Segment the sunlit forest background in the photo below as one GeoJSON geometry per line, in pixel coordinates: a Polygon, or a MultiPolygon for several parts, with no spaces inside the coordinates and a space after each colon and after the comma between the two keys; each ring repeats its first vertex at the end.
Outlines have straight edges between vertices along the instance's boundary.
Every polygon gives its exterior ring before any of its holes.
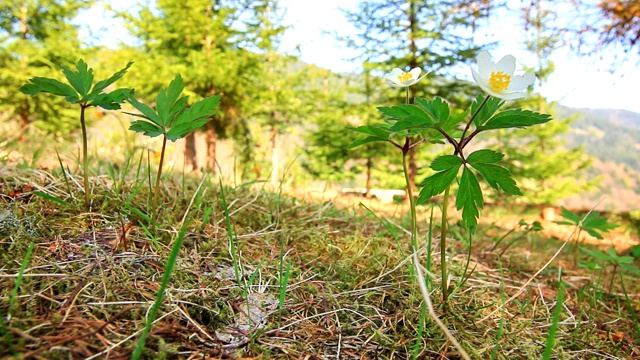
{"type": "MultiPolygon", "coordinates": [[[[530,53],[533,60],[522,64],[538,77],[529,97],[513,104],[552,114],[555,120],[530,132],[506,131],[482,141],[506,153],[506,164],[526,193],[518,202],[588,207],[606,194],[606,209],[629,211],[640,202],[640,115],[624,111],[567,108],[546,100],[536,91],[555,71],[549,56],[562,47],[593,58],[612,53],[611,69],[620,61],[634,61],[637,49],[639,5],[635,2],[615,0],[591,1],[438,1],[434,2],[404,1],[360,1],[356,8],[342,11],[356,31],[348,34],[333,32],[328,18],[326,32],[356,54],[352,60],[361,70],[353,73],[338,73],[299,61],[299,53],[279,51],[281,38],[289,29],[282,16],[287,9],[276,0],[225,1],[162,1],[123,5],[89,1],[7,1],[0,5],[0,114],[2,121],[2,158],[35,163],[53,161],[51,145],[77,147],[79,125],[75,112],[55,97],[32,98],[16,90],[33,76],[61,78],[60,65],[72,65],[81,57],[102,74],[109,74],[133,60],[134,65],[119,85],[134,88],[137,96],[152,104],[154,94],[180,72],[193,101],[216,94],[222,96],[222,112],[198,132],[171,145],[169,159],[173,169],[219,171],[235,181],[264,180],[296,188],[323,190],[387,188],[402,189],[403,177],[384,145],[348,151],[344,148],[355,138],[345,127],[382,121],[375,107],[402,101],[404,92],[385,87],[380,77],[393,68],[420,67],[429,73],[427,80],[411,89],[413,96],[429,97],[440,96],[459,109],[467,106],[478,92],[473,84],[460,78],[481,48],[490,50],[500,44],[485,36],[492,23],[506,16],[517,19],[522,27],[513,29],[514,35],[530,53]],[[101,44],[119,42],[99,37],[124,33],[120,30],[79,37],[95,19],[83,17],[98,6],[125,27],[129,37],[114,49],[101,44]],[[8,143],[34,141],[34,156],[9,150],[8,143]]],[[[91,128],[97,135],[90,145],[94,156],[117,163],[148,145],[127,130],[130,117],[98,110],[88,115],[91,128]]],[[[411,158],[411,175],[421,179],[429,174],[428,163],[443,150],[432,145],[411,158]]]]}

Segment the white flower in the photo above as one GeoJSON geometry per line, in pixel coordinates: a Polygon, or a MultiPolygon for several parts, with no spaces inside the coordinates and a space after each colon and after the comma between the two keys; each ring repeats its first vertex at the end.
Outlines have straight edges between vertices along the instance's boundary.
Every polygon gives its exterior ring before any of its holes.
{"type": "Polygon", "coordinates": [[[514,75],[516,59],[511,55],[504,56],[501,60],[496,63],[493,62],[489,53],[485,51],[478,54],[477,59],[478,70],[472,69],[472,73],[475,81],[484,91],[493,96],[506,100],[512,100],[521,98],[525,96],[524,90],[535,81],[535,74],[528,72],[522,75],[514,75]]]}
{"type": "Polygon", "coordinates": [[[418,67],[412,69],[408,72],[405,72],[398,68],[394,68],[391,72],[385,76],[386,84],[392,87],[408,87],[415,84],[428,74],[426,72],[423,76],[419,77],[422,70],[418,67]]]}

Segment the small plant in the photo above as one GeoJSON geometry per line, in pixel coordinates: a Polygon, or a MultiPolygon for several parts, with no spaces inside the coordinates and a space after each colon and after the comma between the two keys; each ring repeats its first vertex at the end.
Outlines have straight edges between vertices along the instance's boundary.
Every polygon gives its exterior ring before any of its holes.
{"type": "Polygon", "coordinates": [[[120,104],[124,102],[125,96],[132,94],[133,89],[121,88],[107,93],[103,91],[122,77],[133,63],[129,62],[123,69],[115,73],[107,79],[93,83],[94,79],[93,71],[81,58],[76,65],[76,72],[62,65],[62,71],[69,84],[66,84],[55,79],[42,77],[32,77],[27,84],[21,86],[20,91],[25,94],[34,96],[40,93],[49,93],[60,96],[64,96],[66,101],[80,106],[80,119],[82,134],[82,147],[85,202],[85,211],[90,211],[90,190],[88,178],[88,146],[85,112],[88,107],[100,107],[107,110],[115,110],[120,109],[120,104]]]}
{"type": "Polygon", "coordinates": [[[126,99],[132,106],[142,113],[140,114],[129,114],[144,119],[131,122],[129,130],[142,133],[147,136],[154,137],[162,135],[163,139],[153,198],[152,213],[152,224],[155,233],[155,225],[157,220],[158,194],[160,190],[160,184],[167,140],[175,141],[186,136],[211,120],[213,115],[218,113],[217,109],[221,96],[213,96],[205,98],[195,103],[191,107],[187,107],[188,96],[179,97],[184,89],[183,81],[180,75],[177,75],[166,90],[160,88],[155,101],[156,106],[155,110],[145,104],[138,101],[132,93],[127,94],[126,99]]]}
{"type": "Polygon", "coordinates": [[[574,255],[574,263],[577,264],[577,250],[581,241],[580,240],[581,232],[584,231],[596,238],[602,240],[603,238],[603,233],[607,233],[611,230],[617,228],[618,224],[609,223],[607,219],[600,216],[598,212],[590,212],[584,219],[579,215],[563,207],[562,206],[560,215],[566,219],[566,221],[557,221],[556,223],[561,225],[578,226],[578,233],[572,248],[572,252],[574,255]]]}
{"type": "Polygon", "coordinates": [[[377,108],[386,118],[383,123],[349,128],[366,136],[353,142],[350,148],[373,142],[388,142],[401,151],[404,171],[411,211],[411,247],[414,254],[417,250],[416,204],[425,203],[434,196],[443,193],[441,236],[441,289],[444,308],[448,307],[446,244],[447,234],[447,214],[451,187],[455,182],[458,186],[456,208],[462,211],[462,225],[472,233],[476,231],[479,212],[484,204],[482,191],[478,179],[479,174],[492,188],[516,195],[522,195],[507,169],[496,164],[505,156],[493,150],[481,149],[466,155],[465,149],[475,137],[486,131],[511,128],[523,128],[551,121],[550,115],[519,109],[500,110],[505,101],[525,97],[524,90],[536,80],[534,74],[514,75],[516,58],[508,54],[495,64],[487,52],[481,52],[477,58],[478,69],[471,69],[476,82],[488,95],[478,95],[468,112],[454,113],[444,99],[437,97],[433,99],[416,98],[410,103],[408,87],[417,83],[421,78],[419,68],[406,72],[396,69],[385,78],[390,86],[407,88],[407,104],[377,108]],[[406,156],[424,142],[440,143],[446,142],[453,147],[452,154],[440,156],[433,161],[430,168],[436,172],[419,184],[422,188],[416,202],[410,186],[406,156]]]}
{"type": "Polygon", "coordinates": [[[593,258],[595,261],[587,262],[578,264],[580,267],[595,270],[602,270],[603,268],[597,261],[601,261],[613,266],[613,269],[609,286],[609,292],[611,292],[614,279],[617,273],[618,268],[625,270],[636,275],[640,275],[640,270],[632,265],[635,257],[626,255],[621,256],[616,253],[615,249],[611,247],[604,252],[596,249],[581,249],[581,251],[593,258]]]}
{"type": "Polygon", "coordinates": [[[493,246],[490,251],[493,252],[503,240],[507,238],[510,234],[514,233],[517,229],[523,229],[524,231],[513,237],[513,238],[502,250],[498,255],[498,259],[516,242],[526,236],[531,232],[537,232],[543,230],[543,228],[539,221],[533,221],[532,223],[528,223],[523,219],[521,219],[518,224],[497,240],[493,246]]]}

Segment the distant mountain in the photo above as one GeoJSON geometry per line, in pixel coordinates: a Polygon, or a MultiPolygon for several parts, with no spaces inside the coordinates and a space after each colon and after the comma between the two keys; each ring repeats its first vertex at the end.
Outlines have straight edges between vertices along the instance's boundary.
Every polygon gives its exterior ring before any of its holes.
{"type": "Polygon", "coordinates": [[[620,210],[640,209],[640,113],[617,109],[597,109],[573,108],[557,106],[557,118],[575,117],[569,133],[565,135],[568,147],[583,146],[587,154],[595,158],[594,165],[587,171],[588,177],[602,175],[603,179],[600,191],[573,199],[575,201],[581,200],[584,207],[605,195],[609,198],[610,207],[620,210]]]}

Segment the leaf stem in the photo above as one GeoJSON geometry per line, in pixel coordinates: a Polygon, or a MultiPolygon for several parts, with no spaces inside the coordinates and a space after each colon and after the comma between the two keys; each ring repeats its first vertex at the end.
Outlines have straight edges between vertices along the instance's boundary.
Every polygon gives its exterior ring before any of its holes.
{"type": "MultiPolygon", "coordinates": [[[[403,170],[405,178],[407,193],[409,200],[410,207],[411,225],[410,223],[411,231],[411,240],[412,252],[417,251],[417,221],[416,208],[415,201],[413,195],[413,191],[410,185],[410,181],[409,176],[407,158],[408,150],[403,150],[402,158],[403,162],[403,170]]],[[[404,147],[408,149],[408,145],[404,147]]],[[[407,137],[407,144],[409,140],[407,137]]]]}
{"type": "Polygon", "coordinates": [[[156,224],[158,213],[158,194],[160,191],[160,182],[162,174],[163,163],[165,154],[167,140],[166,133],[163,137],[163,141],[161,150],[160,161],[156,180],[155,189],[153,197],[152,220],[153,231],[155,236],[156,230],[156,224]]]}
{"type": "Polygon", "coordinates": [[[472,115],[463,132],[460,139],[460,144],[462,144],[465,138],[465,136],[471,125],[479,113],[482,108],[486,105],[491,96],[487,95],[483,100],[479,107],[476,110],[472,115]]]}
{"type": "Polygon", "coordinates": [[[88,106],[85,104],[80,104],[81,107],[80,118],[82,134],[83,148],[83,169],[84,183],[85,211],[88,212],[90,211],[90,191],[88,177],[88,145],[86,124],[85,117],[85,110],[88,106]]]}
{"type": "Polygon", "coordinates": [[[441,288],[443,299],[444,311],[448,311],[448,298],[447,275],[446,245],[447,234],[448,230],[447,218],[448,214],[448,203],[451,184],[445,190],[444,195],[442,212],[441,231],[441,240],[440,244],[441,248],[441,273],[442,279],[441,288]]]}

